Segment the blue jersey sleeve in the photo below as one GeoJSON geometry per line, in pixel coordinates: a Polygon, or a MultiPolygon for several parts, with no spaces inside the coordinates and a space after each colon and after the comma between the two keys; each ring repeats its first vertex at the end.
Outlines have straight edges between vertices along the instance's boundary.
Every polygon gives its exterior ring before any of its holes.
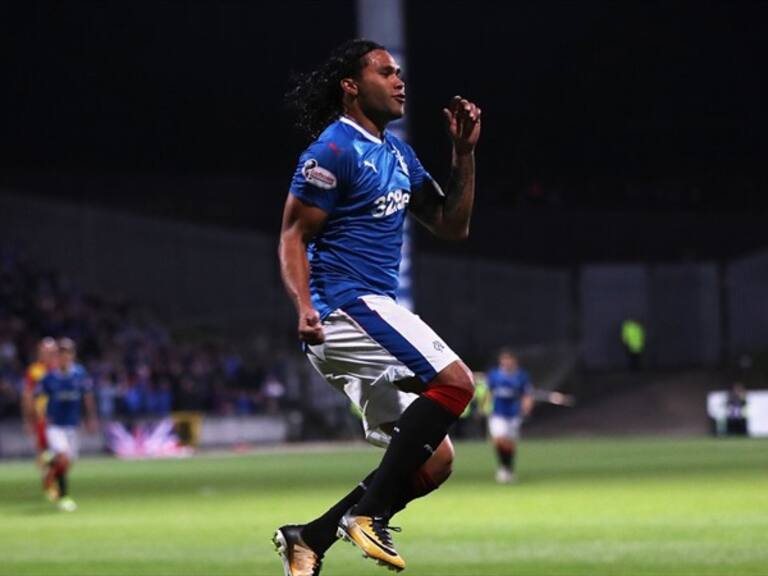
{"type": "Polygon", "coordinates": [[[346,188],[351,181],[352,173],[350,165],[349,153],[335,144],[331,141],[324,140],[315,142],[301,155],[291,183],[290,190],[291,194],[308,204],[318,207],[328,213],[332,212],[338,200],[340,191],[346,188]]]}
{"type": "Polygon", "coordinates": [[[92,392],[93,388],[93,382],[88,372],[83,366],[78,364],[75,369],[78,383],[83,393],[87,393],[92,392]]]}
{"type": "Polygon", "coordinates": [[[498,373],[497,369],[493,369],[487,373],[487,385],[491,391],[498,387],[498,373]]]}
{"type": "Polygon", "coordinates": [[[533,393],[533,387],[529,375],[526,371],[521,371],[521,378],[523,386],[522,387],[522,391],[524,395],[533,393]]]}
{"type": "Polygon", "coordinates": [[[404,143],[404,155],[408,166],[409,176],[412,192],[416,192],[422,188],[425,183],[431,183],[433,179],[423,166],[410,145],[404,143]]]}

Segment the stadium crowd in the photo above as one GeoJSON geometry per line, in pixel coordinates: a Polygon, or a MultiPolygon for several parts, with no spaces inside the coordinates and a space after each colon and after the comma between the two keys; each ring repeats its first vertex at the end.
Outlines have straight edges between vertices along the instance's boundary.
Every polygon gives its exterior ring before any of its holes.
{"type": "Polygon", "coordinates": [[[202,411],[219,414],[247,414],[280,410],[285,399],[285,388],[281,380],[281,356],[262,347],[250,347],[246,355],[234,344],[197,339],[184,341],[171,335],[171,331],[148,308],[120,297],[107,297],[85,293],[82,288],[61,273],[40,269],[18,250],[0,246],[0,418],[19,415],[21,394],[26,367],[33,361],[38,342],[44,337],[69,337],[77,343],[79,360],[87,369],[93,380],[99,415],[102,420],[124,420],[165,415],[176,410],[202,411]]]}

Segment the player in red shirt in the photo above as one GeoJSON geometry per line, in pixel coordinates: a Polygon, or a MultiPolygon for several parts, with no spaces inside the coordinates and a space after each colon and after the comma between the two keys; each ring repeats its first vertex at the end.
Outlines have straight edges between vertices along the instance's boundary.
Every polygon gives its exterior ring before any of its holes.
{"type": "Polygon", "coordinates": [[[27,431],[35,437],[37,457],[36,461],[42,470],[46,463],[47,442],[46,437],[46,420],[45,416],[47,397],[39,395],[35,397],[35,391],[39,383],[55,365],[58,355],[58,347],[54,338],[46,337],[38,343],[36,359],[28,368],[25,375],[24,386],[22,397],[22,409],[27,431]]]}

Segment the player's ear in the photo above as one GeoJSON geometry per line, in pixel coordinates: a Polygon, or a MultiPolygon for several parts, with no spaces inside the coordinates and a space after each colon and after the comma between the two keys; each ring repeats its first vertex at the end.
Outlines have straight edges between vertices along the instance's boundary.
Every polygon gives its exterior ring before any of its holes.
{"type": "Polygon", "coordinates": [[[358,85],[356,81],[352,78],[345,78],[341,80],[341,87],[344,93],[353,96],[358,96],[358,85]]]}

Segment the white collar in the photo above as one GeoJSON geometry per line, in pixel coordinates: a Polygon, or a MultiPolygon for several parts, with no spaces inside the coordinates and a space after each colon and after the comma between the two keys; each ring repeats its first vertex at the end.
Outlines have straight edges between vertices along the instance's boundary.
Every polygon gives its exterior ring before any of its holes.
{"type": "Polygon", "coordinates": [[[352,119],[346,116],[342,116],[338,119],[342,122],[351,126],[360,132],[364,137],[373,142],[377,144],[382,144],[383,140],[373,135],[360,125],[352,119]]]}

